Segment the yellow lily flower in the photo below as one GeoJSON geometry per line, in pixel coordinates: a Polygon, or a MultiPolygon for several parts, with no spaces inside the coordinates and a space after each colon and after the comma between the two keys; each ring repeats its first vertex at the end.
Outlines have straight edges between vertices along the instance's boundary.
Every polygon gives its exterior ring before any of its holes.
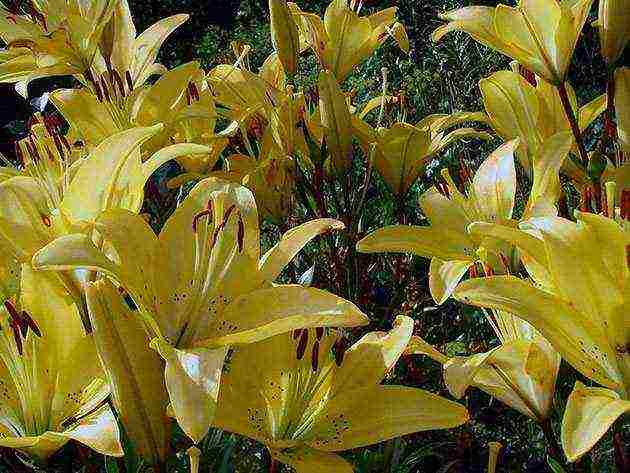
{"type": "Polygon", "coordinates": [[[574,461],[590,450],[618,417],[630,409],[630,366],[628,320],[630,312],[630,271],[627,260],[630,233],[613,220],[599,215],[577,213],[577,223],[556,217],[534,219],[529,222],[527,232],[475,223],[470,232],[502,237],[514,244],[537,265],[526,265],[535,285],[511,276],[501,276],[468,280],[460,285],[453,296],[465,303],[511,312],[531,323],[575,369],[606,388],[587,388],[577,383],[565,411],[562,430],[562,445],[569,460],[574,461]]]}
{"type": "MultiPolygon", "coordinates": [[[[467,194],[460,193],[446,169],[442,175],[446,182],[429,189],[419,200],[424,214],[431,222],[429,226],[393,225],[376,231],[358,242],[357,250],[365,253],[388,252],[405,252],[431,259],[429,274],[429,287],[434,300],[439,304],[445,302],[470,268],[479,262],[489,266],[493,272],[505,272],[511,265],[512,247],[492,238],[468,234],[467,227],[474,222],[486,222],[506,225],[511,228],[517,223],[513,216],[516,187],[516,173],[514,163],[514,153],[518,146],[518,140],[513,140],[496,149],[480,166],[467,189],[467,194]]],[[[560,190],[558,171],[569,151],[572,139],[569,133],[558,133],[545,143],[534,165],[534,177],[528,202],[521,218],[525,220],[537,216],[554,214],[558,211],[555,206],[560,190]]]]}
{"type": "Polygon", "coordinates": [[[0,14],[0,37],[10,47],[0,66],[0,80],[4,82],[19,82],[18,90],[25,96],[27,83],[37,78],[59,75],[74,75],[98,88],[106,83],[112,92],[118,92],[124,96],[145,83],[151,75],[163,73],[166,69],[155,61],[161,45],[173,31],[188,19],[188,15],[175,15],[161,20],[136,37],[136,30],[131,17],[127,0],[101,0],[84,5],[77,1],[63,2],[54,0],[32,3],[22,11],[12,12],[3,8],[0,14]]]}
{"type": "Polygon", "coordinates": [[[344,353],[339,347],[337,334],[323,329],[297,331],[294,335],[283,334],[258,343],[235,348],[222,381],[217,412],[214,422],[216,427],[254,439],[266,445],[274,458],[296,469],[297,473],[320,472],[352,472],[353,468],[335,452],[369,445],[413,432],[454,427],[466,422],[469,415],[463,406],[425,391],[401,386],[384,386],[380,384],[404,351],[413,332],[413,319],[400,315],[390,332],[372,332],[367,334],[344,353]]]}
{"type": "Polygon", "coordinates": [[[512,58],[550,83],[557,86],[564,83],[576,44],[591,7],[593,0],[564,0],[557,2],[545,0],[519,0],[517,8],[501,4],[496,7],[471,6],[444,13],[440,17],[449,22],[433,32],[433,40],[437,42],[446,34],[453,31],[463,31],[480,43],[512,58]]]}
{"type": "Polygon", "coordinates": [[[171,34],[190,17],[186,14],[177,14],[160,20],[148,28],[138,36],[129,8],[128,0],[117,0],[111,19],[104,30],[100,39],[99,50],[104,62],[105,68],[100,60],[94,64],[98,76],[108,73],[108,80],[115,83],[124,96],[125,85],[129,92],[145,84],[148,78],[155,74],[163,74],[167,68],[155,62],[161,46],[171,34]]]}
{"type": "MultiPolygon", "coordinates": [[[[64,117],[85,143],[94,148],[107,138],[117,133],[137,127],[147,127],[162,123],[164,127],[142,146],[142,161],[166,146],[184,142],[208,145],[215,141],[214,131],[216,120],[214,101],[198,62],[189,62],[165,73],[153,85],[141,87],[130,92],[125,89],[119,93],[115,82],[102,81],[99,89],[101,96],[97,97],[87,89],[59,89],[51,94],[51,100],[64,117]]],[[[208,150],[199,149],[196,154],[206,154],[208,150]]]]}
{"type": "MultiPolygon", "coordinates": [[[[35,252],[58,237],[78,232],[91,233],[91,223],[104,209],[123,208],[133,212],[139,212],[143,200],[145,183],[157,167],[173,156],[172,149],[166,148],[142,164],[138,148],[160,130],[160,126],[131,129],[112,136],[104,141],[84,159],[81,149],[77,148],[49,124],[51,135],[44,125],[34,125],[31,135],[19,143],[17,148],[23,160],[24,167],[17,176],[7,179],[0,183],[0,246],[7,257],[9,272],[15,275],[17,262],[28,263],[35,252]]],[[[79,304],[83,305],[83,298],[80,290],[82,274],[74,272],[58,273],[66,288],[79,304]]],[[[191,150],[178,148],[179,153],[191,150]]]]}
{"type": "Polygon", "coordinates": [[[615,64],[623,52],[630,39],[630,15],[627,2],[624,0],[600,0],[599,4],[598,19],[596,25],[599,30],[601,51],[608,64],[615,64]]]}
{"type": "MultiPolygon", "coordinates": [[[[538,154],[544,141],[557,133],[571,131],[570,125],[563,108],[559,94],[556,88],[534,76],[532,84],[516,71],[499,71],[481,80],[479,84],[483,97],[485,109],[490,119],[490,123],[500,137],[507,141],[518,137],[521,142],[516,154],[527,173],[531,174],[534,157],[538,154]]],[[[569,100],[577,117],[580,131],[584,131],[606,108],[607,102],[605,93],[582,107],[578,107],[577,98],[571,84],[566,84],[569,100]]],[[[581,183],[585,178],[585,171],[568,160],[564,163],[563,171],[581,183]]],[[[575,147],[573,153],[577,155],[575,147]]]]}
{"type": "Polygon", "coordinates": [[[369,320],[354,304],[321,290],[292,285],[271,285],[282,270],[307,242],[319,234],[344,226],[340,222],[328,219],[310,221],[289,232],[261,258],[258,219],[254,197],[245,187],[210,178],[199,183],[170,218],[158,237],[141,217],[124,210],[112,210],[101,214],[93,224],[105,242],[101,250],[84,234],[69,235],[53,241],[32,258],[35,268],[62,270],[82,268],[102,271],[129,292],[139,309],[139,313],[153,337],[152,344],[166,361],[165,380],[174,414],[183,429],[193,440],[198,441],[205,435],[212,419],[226,348],[232,344],[249,343],[298,328],[333,325],[350,326],[365,324],[369,320]]]}
{"type": "Polygon", "coordinates": [[[244,155],[232,155],[225,158],[226,164],[225,177],[231,181],[241,183],[254,194],[261,219],[268,219],[277,224],[282,224],[293,208],[295,177],[293,173],[295,164],[291,158],[280,159],[272,156],[258,163],[254,158],[244,155]]]}
{"type": "Polygon", "coordinates": [[[21,292],[19,305],[7,300],[0,314],[3,329],[0,333],[0,383],[2,387],[2,398],[0,402],[0,446],[17,449],[43,462],[70,440],[75,440],[105,455],[123,456],[116,418],[106,402],[109,390],[98,362],[93,340],[85,333],[77,307],[62,287],[47,275],[34,272],[27,264],[21,270],[21,292]]]}
{"type": "MultiPolygon", "coordinates": [[[[491,138],[489,134],[470,128],[462,128],[446,133],[448,129],[467,121],[475,121],[486,122],[488,118],[482,113],[465,113],[443,114],[437,114],[426,117],[415,125],[400,122],[396,123],[389,128],[375,130],[356,114],[352,116],[352,126],[366,153],[372,143],[376,144],[374,159],[374,165],[393,194],[401,198],[405,196],[411,187],[422,174],[433,157],[458,139],[475,138],[487,140],[491,138]]],[[[365,114],[365,108],[361,114],[365,114]]]]}
{"type": "MultiPolygon", "coordinates": [[[[9,11],[3,6],[0,11],[0,38],[11,48],[20,48],[20,61],[24,66],[29,62],[32,67],[26,68],[19,76],[3,77],[11,82],[18,82],[17,90],[23,95],[27,97],[27,86],[30,81],[44,77],[66,75],[80,75],[88,70],[96,55],[103,30],[112,17],[117,1],[111,0],[101,0],[85,3],[75,0],[64,2],[54,0],[32,3],[23,11],[9,11]]],[[[4,75],[0,68],[0,76],[4,75]]]]}
{"type": "Polygon", "coordinates": [[[469,386],[473,386],[487,393],[540,424],[549,418],[552,412],[555,385],[561,360],[560,356],[550,344],[528,323],[504,311],[496,310],[485,314],[501,343],[498,347],[487,352],[465,357],[457,356],[449,359],[418,337],[413,337],[407,350],[408,354],[425,354],[444,366],[444,380],[450,392],[457,398],[463,397],[469,386]]]}
{"type": "Polygon", "coordinates": [[[357,250],[366,253],[389,252],[406,252],[425,257],[431,258],[430,283],[431,294],[436,301],[441,304],[448,298],[468,269],[478,261],[477,252],[483,242],[471,238],[465,231],[468,224],[477,220],[506,222],[512,218],[516,181],[513,154],[518,142],[512,141],[496,150],[482,165],[477,172],[466,196],[459,191],[446,170],[443,174],[448,183],[447,189],[434,187],[427,191],[420,199],[420,207],[431,222],[430,226],[422,227],[418,226],[396,225],[380,229],[362,239],[357,245],[357,250]]]}
{"type": "Polygon", "coordinates": [[[395,20],[397,8],[393,7],[383,10],[366,17],[359,16],[359,4],[353,2],[349,5],[347,0],[332,0],[326,10],[323,21],[318,15],[304,12],[294,3],[289,4],[300,33],[301,42],[313,51],[319,61],[322,70],[329,70],[340,83],[352,72],[355,67],[373,54],[389,37],[393,38],[404,52],[409,52],[409,42],[403,25],[395,20]]]}

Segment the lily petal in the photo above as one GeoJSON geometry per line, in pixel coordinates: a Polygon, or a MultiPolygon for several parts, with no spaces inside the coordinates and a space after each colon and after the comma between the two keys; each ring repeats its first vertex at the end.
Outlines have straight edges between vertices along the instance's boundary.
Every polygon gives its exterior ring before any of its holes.
{"type": "Polygon", "coordinates": [[[518,278],[511,276],[495,276],[495,277],[471,279],[460,284],[454,294],[455,299],[468,304],[502,310],[513,314],[529,322],[542,333],[567,361],[586,376],[608,387],[615,387],[622,382],[614,362],[614,354],[601,351],[607,349],[608,343],[602,328],[590,319],[576,312],[574,306],[568,304],[561,299],[537,288],[518,278]]]}
{"type": "Polygon", "coordinates": [[[305,223],[285,233],[277,244],[269,250],[265,254],[260,261],[259,266],[265,281],[272,282],[279,276],[282,271],[305,246],[313,239],[318,236],[333,230],[339,230],[345,228],[345,225],[340,221],[332,219],[317,219],[305,223]]]}
{"type": "Polygon", "coordinates": [[[165,379],[173,412],[181,428],[196,444],[206,435],[213,421],[219,393],[219,385],[227,348],[223,347],[216,349],[201,348],[189,350],[181,350],[173,348],[169,343],[160,339],[153,339],[150,346],[159,352],[166,362],[165,379]]]}
{"type": "Polygon", "coordinates": [[[442,304],[450,297],[457,286],[468,270],[474,263],[470,261],[461,261],[457,260],[445,261],[435,257],[431,259],[429,277],[429,286],[432,297],[437,304],[442,304]]]}
{"type": "Polygon", "coordinates": [[[296,473],[353,473],[354,469],[348,462],[338,455],[332,453],[324,452],[305,446],[297,448],[278,451],[270,451],[273,458],[295,469],[296,473]]]}
{"type": "Polygon", "coordinates": [[[321,416],[311,432],[307,433],[309,445],[319,450],[328,451],[338,451],[361,447],[415,432],[456,427],[468,421],[469,417],[465,408],[461,405],[423,390],[399,386],[380,386],[354,390],[335,397],[328,403],[325,414],[321,416]]]}
{"type": "Polygon", "coordinates": [[[94,339],[103,368],[107,374],[111,385],[114,403],[119,418],[125,429],[126,435],[130,438],[141,457],[150,464],[155,464],[165,460],[169,433],[166,411],[168,397],[163,375],[163,361],[155,351],[149,348],[149,340],[145,330],[137,315],[126,306],[115,288],[105,279],[86,286],[86,295],[94,339]]]}
{"type": "Polygon", "coordinates": [[[388,332],[369,332],[349,348],[345,353],[342,364],[336,372],[334,384],[331,392],[351,391],[358,388],[378,385],[386,375],[393,367],[404,352],[411,338],[414,325],[413,319],[406,316],[398,316],[395,321],[393,329],[388,332]]]}
{"type": "Polygon", "coordinates": [[[610,428],[617,418],[630,411],[630,401],[621,399],[617,393],[608,389],[596,387],[587,387],[578,381],[569,397],[562,423],[561,440],[564,452],[570,462],[576,461],[589,451],[610,428]]]}
{"type": "Polygon", "coordinates": [[[197,343],[201,345],[217,346],[238,343],[250,343],[295,329],[333,326],[337,327],[366,325],[369,321],[366,315],[354,304],[329,292],[299,285],[282,285],[276,287],[257,290],[239,297],[227,306],[213,323],[213,327],[217,336],[197,343]]]}

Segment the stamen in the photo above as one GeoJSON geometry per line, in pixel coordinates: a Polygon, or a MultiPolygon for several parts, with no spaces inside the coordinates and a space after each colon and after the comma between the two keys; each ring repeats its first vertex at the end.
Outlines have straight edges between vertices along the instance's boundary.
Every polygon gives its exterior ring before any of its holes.
{"type": "Polygon", "coordinates": [[[302,331],[297,347],[296,354],[297,359],[300,360],[303,358],[305,353],[308,341],[308,329],[307,331],[306,329],[302,331]]]}
{"type": "Polygon", "coordinates": [[[25,163],[23,154],[20,146],[18,142],[14,142],[14,148],[15,154],[19,161],[24,165],[25,163]]]}
{"type": "Polygon", "coordinates": [[[130,93],[134,90],[134,86],[131,74],[129,70],[128,69],[125,73],[125,76],[128,88],[129,88],[129,93],[132,94],[130,93]]]}
{"type": "Polygon", "coordinates": [[[204,217],[212,218],[211,217],[213,212],[209,209],[205,209],[197,213],[193,218],[192,227],[193,233],[197,233],[198,224],[200,220],[204,217]]]}
{"type": "Polygon", "coordinates": [[[336,341],[333,346],[333,352],[337,366],[339,367],[342,365],[346,349],[346,345],[344,337],[339,337],[336,341]]]}
{"type": "Polygon", "coordinates": [[[311,357],[311,364],[312,370],[313,372],[317,372],[318,367],[319,355],[319,340],[316,340],[313,345],[311,357]]]}
{"type": "Polygon", "coordinates": [[[536,86],[536,81],[535,74],[526,68],[519,64],[519,73],[530,85],[535,86],[536,86]]]}
{"type": "Polygon", "coordinates": [[[104,76],[105,75],[102,75],[100,81],[101,87],[106,101],[111,103],[111,98],[109,92],[109,88],[106,80],[104,76]]]}
{"type": "Polygon", "coordinates": [[[10,327],[11,327],[16,345],[19,355],[23,355],[23,347],[22,340],[20,332],[20,325],[18,321],[13,319],[9,322],[10,327]]]}
{"type": "Polygon", "coordinates": [[[510,269],[510,264],[509,260],[506,255],[502,254],[504,253],[499,253],[499,256],[503,265],[507,275],[509,275],[511,274],[510,269]]]}
{"type": "Polygon", "coordinates": [[[321,341],[322,337],[323,339],[324,332],[324,328],[322,327],[318,327],[314,330],[316,330],[316,337],[318,341],[321,341]]]}
{"type": "Polygon", "coordinates": [[[592,196],[592,192],[590,188],[591,187],[585,187],[585,188],[582,193],[581,204],[580,211],[588,213],[592,212],[591,202],[592,196]]]}
{"type": "Polygon", "coordinates": [[[245,230],[243,221],[241,216],[239,215],[238,225],[237,240],[239,251],[239,253],[242,253],[244,248],[244,236],[245,230]]]}
{"type": "Polygon", "coordinates": [[[41,219],[43,223],[45,226],[50,228],[52,226],[52,222],[49,216],[45,215],[41,215],[41,219]]]}
{"type": "Polygon", "coordinates": [[[302,332],[302,329],[295,329],[293,332],[293,340],[295,340],[299,338],[302,332]]]}
{"type": "Polygon", "coordinates": [[[23,310],[21,315],[25,325],[38,337],[41,338],[42,334],[38,326],[34,320],[32,318],[28,312],[24,311],[23,310]]]}
{"type": "Polygon", "coordinates": [[[62,158],[65,154],[64,153],[64,149],[59,136],[56,134],[52,135],[51,135],[53,139],[55,146],[57,149],[61,157],[62,155],[62,158]]]}
{"type": "Polygon", "coordinates": [[[625,220],[630,220],[630,189],[624,189],[621,194],[620,217],[625,220]]]}
{"type": "Polygon", "coordinates": [[[122,97],[126,97],[126,93],[124,85],[121,77],[117,70],[113,70],[111,74],[112,77],[119,90],[122,97]]]}
{"type": "Polygon", "coordinates": [[[224,229],[232,213],[236,209],[236,205],[231,205],[224,214],[223,219],[219,226],[215,230],[213,233],[212,242],[212,247],[215,246],[219,235],[224,229]]]}
{"type": "Polygon", "coordinates": [[[198,89],[195,83],[191,81],[188,85],[188,89],[190,92],[190,96],[192,101],[197,101],[197,103],[200,99],[200,97],[198,89]]]}

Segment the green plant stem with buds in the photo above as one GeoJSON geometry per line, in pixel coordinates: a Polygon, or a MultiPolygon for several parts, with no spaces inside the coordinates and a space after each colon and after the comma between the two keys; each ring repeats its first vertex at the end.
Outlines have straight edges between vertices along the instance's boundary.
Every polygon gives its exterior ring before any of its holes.
{"type": "Polygon", "coordinates": [[[547,447],[549,456],[553,458],[557,463],[561,465],[566,469],[566,463],[563,457],[562,450],[558,443],[552,426],[552,422],[550,417],[549,417],[543,421],[539,424],[547,443],[547,447]]]}
{"type": "Polygon", "coordinates": [[[561,83],[558,87],[559,94],[566,116],[568,120],[577,145],[582,165],[585,169],[588,165],[588,156],[582,137],[578,122],[570,101],[568,95],[565,83],[561,83]]]}

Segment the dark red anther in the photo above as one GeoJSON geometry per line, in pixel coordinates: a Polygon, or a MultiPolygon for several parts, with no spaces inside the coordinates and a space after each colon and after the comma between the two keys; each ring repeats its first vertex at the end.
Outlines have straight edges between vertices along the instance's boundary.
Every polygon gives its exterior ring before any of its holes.
{"type": "Polygon", "coordinates": [[[444,179],[442,176],[438,176],[435,183],[435,186],[439,193],[443,196],[447,198],[450,198],[450,193],[449,189],[448,184],[444,179]]]}
{"type": "Polygon", "coordinates": [[[119,91],[121,96],[124,97],[126,96],[126,93],[124,85],[122,78],[117,70],[112,70],[111,75],[111,76],[119,91]]]}
{"type": "Polygon", "coordinates": [[[492,268],[492,267],[485,263],[482,263],[485,275],[489,277],[492,276],[494,276],[494,271],[492,268]]]}
{"type": "Polygon", "coordinates": [[[56,127],[53,121],[50,116],[44,116],[43,118],[43,122],[46,129],[49,135],[54,136],[57,132],[56,127]]]}
{"type": "Polygon", "coordinates": [[[129,70],[125,71],[125,77],[128,89],[130,94],[134,90],[134,86],[133,81],[131,74],[129,70]]]}
{"type": "Polygon", "coordinates": [[[307,347],[308,341],[308,330],[304,329],[301,334],[298,343],[296,352],[296,356],[298,360],[301,360],[304,356],[307,347]]]}
{"type": "Polygon", "coordinates": [[[211,210],[207,209],[204,209],[198,213],[193,217],[192,228],[193,232],[196,233],[198,224],[201,219],[206,216],[211,217],[211,210]]]}
{"type": "Polygon", "coordinates": [[[294,329],[292,335],[293,335],[293,339],[295,340],[299,338],[302,332],[302,329],[294,329]]]}
{"type": "Polygon", "coordinates": [[[617,126],[614,120],[612,120],[610,114],[606,113],[604,119],[604,128],[606,135],[609,139],[613,141],[617,140],[617,126]]]}
{"type": "Polygon", "coordinates": [[[346,350],[346,345],[344,337],[340,337],[333,346],[333,352],[337,366],[339,367],[342,365],[346,350]]]}
{"type": "Polygon", "coordinates": [[[9,323],[10,327],[11,327],[16,345],[19,355],[23,355],[23,347],[21,335],[20,330],[20,324],[18,320],[14,319],[12,319],[9,323]]]}
{"type": "Polygon", "coordinates": [[[11,301],[7,299],[7,300],[4,301],[4,305],[7,311],[12,319],[18,319],[19,321],[20,316],[15,307],[11,301]]]}
{"type": "Polygon", "coordinates": [[[187,104],[189,107],[192,103],[192,99],[189,87],[187,87],[186,90],[186,96],[187,104]]]}
{"type": "Polygon", "coordinates": [[[324,333],[324,328],[322,327],[318,327],[315,329],[316,333],[316,337],[318,341],[321,341],[323,337],[324,333]]]}
{"type": "Polygon", "coordinates": [[[319,341],[316,340],[313,345],[312,349],[311,358],[311,364],[312,370],[313,372],[317,372],[319,359],[319,341]]]}
{"type": "Polygon", "coordinates": [[[469,278],[473,279],[478,277],[477,264],[476,266],[476,263],[470,266],[468,272],[469,278]]]}
{"type": "Polygon", "coordinates": [[[198,89],[195,83],[191,81],[190,83],[189,81],[187,88],[190,94],[190,97],[191,101],[199,101],[200,97],[198,89]]]}
{"type": "Polygon", "coordinates": [[[244,235],[245,231],[244,224],[242,218],[241,219],[239,215],[238,225],[237,238],[239,253],[242,253],[244,248],[244,235]]]}
{"type": "Polygon", "coordinates": [[[41,157],[38,149],[32,135],[29,135],[28,139],[26,142],[27,147],[30,153],[32,158],[36,161],[40,161],[41,157]]]}
{"type": "Polygon", "coordinates": [[[33,333],[38,337],[42,336],[41,332],[38,326],[34,320],[32,318],[28,312],[24,311],[21,312],[22,319],[21,319],[26,327],[30,328],[33,333]]]}
{"type": "Polygon", "coordinates": [[[106,101],[111,103],[111,97],[109,93],[109,87],[106,80],[104,76],[101,76],[100,82],[102,91],[106,101]]]}
{"type": "Polygon", "coordinates": [[[535,74],[523,66],[519,64],[519,73],[530,85],[535,86],[536,86],[536,79],[535,74]]]}
{"type": "Polygon", "coordinates": [[[620,211],[620,218],[626,220],[630,220],[630,189],[624,189],[621,194],[620,211]]]}
{"type": "Polygon", "coordinates": [[[46,151],[47,156],[50,161],[53,162],[55,161],[55,158],[48,144],[47,143],[44,147],[46,151]]]}
{"type": "Polygon", "coordinates": [[[53,135],[51,135],[53,139],[54,144],[60,155],[60,156],[64,156],[64,148],[60,139],[59,135],[55,134],[53,135]]]}
{"type": "Polygon", "coordinates": [[[94,86],[98,101],[102,103],[103,101],[104,103],[103,93],[101,90],[100,85],[96,82],[94,82],[93,85],[94,86]]]}
{"type": "Polygon", "coordinates": [[[68,151],[69,152],[71,152],[72,148],[72,147],[67,139],[65,135],[60,135],[60,138],[65,147],[68,151]]]}
{"type": "Polygon", "coordinates": [[[42,215],[41,218],[42,222],[45,226],[50,228],[52,226],[52,222],[49,216],[47,215],[42,215]]]}
{"type": "Polygon", "coordinates": [[[504,253],[499,253],[499,256],[506,272],[506,274],[510,275],[510,262],[506,255],[502,254],[504,253]]]}

